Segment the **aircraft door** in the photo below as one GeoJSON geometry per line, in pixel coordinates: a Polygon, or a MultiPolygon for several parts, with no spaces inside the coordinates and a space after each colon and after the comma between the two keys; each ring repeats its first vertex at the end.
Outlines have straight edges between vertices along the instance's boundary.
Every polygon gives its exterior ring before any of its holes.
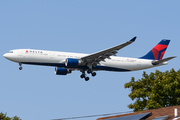
{"type": "Polygon", "coordinates": [[[25,56],[23,52],[24,51],[18,51],[18,55],[19,57],[23,57],[24,59],[25,56]]]}
{"type": "Polygon", "coordinates": [[[141,61],[139,59],[137,62],[138,67],[139,66],[141,66],[141,61]]]}
{"type": "Polygon", "coordinates": [[[55,55],[55,53],[51,53],[50,56],[51,59],[53,59],[55,55]]]}
{"type": "Polygon", "coordinates": [[[18,54],[18,56],[22,57],[22,51],[19,51],[18,54]]]}

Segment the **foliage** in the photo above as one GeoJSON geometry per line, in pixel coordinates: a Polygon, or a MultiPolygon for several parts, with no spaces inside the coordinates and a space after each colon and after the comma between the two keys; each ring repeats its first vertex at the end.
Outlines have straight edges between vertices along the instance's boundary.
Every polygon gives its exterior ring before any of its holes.
{"type": "Polygon", "coordinates": [[[161,72],[157,70],[156,71],[155,73],[146,74],[146,72],[143,72],[143,78],[142,78],[138,80],[136,82],[134,77],[133,76],[130,82],[125,84],[124,87],[126,88],[130,88],[131,90],[131,94],[130,92],[129,97],[133,100],[135,100],[135,102],[127,106],[131,109],[134,109],[134,111],[141,111],[147,109],[152,109],[171,106],[178,105],[180,105],[180,70],[179,70],[176,72],[173,68],[172,70],[164,72],[161,72]]]}
{"type": "Polygon", "coordinates": [[[0,115],[0,120],[21,120],[19,117],[15,116],[12,118],[6,116],[7,114],[6,112],[5,114],[1,112],[0,115]]]}

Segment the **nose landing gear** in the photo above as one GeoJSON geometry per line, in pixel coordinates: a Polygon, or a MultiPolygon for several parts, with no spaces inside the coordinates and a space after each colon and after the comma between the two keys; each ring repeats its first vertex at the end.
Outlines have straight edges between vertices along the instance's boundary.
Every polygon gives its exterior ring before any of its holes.
{"type": "Polygon", "coordinates": [[[20,65],[19,70],[22,70],[22,65],[23,64],[19,63],[19,67],[20,65]]]}

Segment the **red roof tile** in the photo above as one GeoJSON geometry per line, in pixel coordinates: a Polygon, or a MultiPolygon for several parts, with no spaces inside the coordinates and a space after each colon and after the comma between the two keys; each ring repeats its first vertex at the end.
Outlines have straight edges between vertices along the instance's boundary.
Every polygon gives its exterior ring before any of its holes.
{"type": "Polygon", "coordinates": [[[180,116],[180,105],[178,106],[167,107],[156,109],[146,110],[138,112],[126,114],[112,116],[100,118],[96,119],[99,120],[103,120],[111,118],[121,117],[130,115],[134,115],[138,114],[151,112],[153,114],[151,116],[146,119],[147,120],[151,120],[157,117],[166,116],[170,115],[169,116],[171,117],[167,120],[172,120],[174,117],[174,109],[177,108],[178,110],[178,116],[180,116]]]}

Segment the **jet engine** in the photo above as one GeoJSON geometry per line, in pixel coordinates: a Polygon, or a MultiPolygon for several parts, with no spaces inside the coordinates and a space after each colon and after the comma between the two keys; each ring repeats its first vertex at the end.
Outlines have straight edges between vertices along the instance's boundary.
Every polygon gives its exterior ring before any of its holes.
{"type": "Polygon", "coordinates": [[[76,67],[82,63],[82,61],[78,59],[71,58],[67,58],[65,62],[65,65],[68,67],[76,67]]]}
{"type": "Polygon", "coordinates": [[[71,71],[71,70],[63,68],[57,67],[55,67],[55,74],[58,75],[66,75],[72,72],[71,71]]]}

